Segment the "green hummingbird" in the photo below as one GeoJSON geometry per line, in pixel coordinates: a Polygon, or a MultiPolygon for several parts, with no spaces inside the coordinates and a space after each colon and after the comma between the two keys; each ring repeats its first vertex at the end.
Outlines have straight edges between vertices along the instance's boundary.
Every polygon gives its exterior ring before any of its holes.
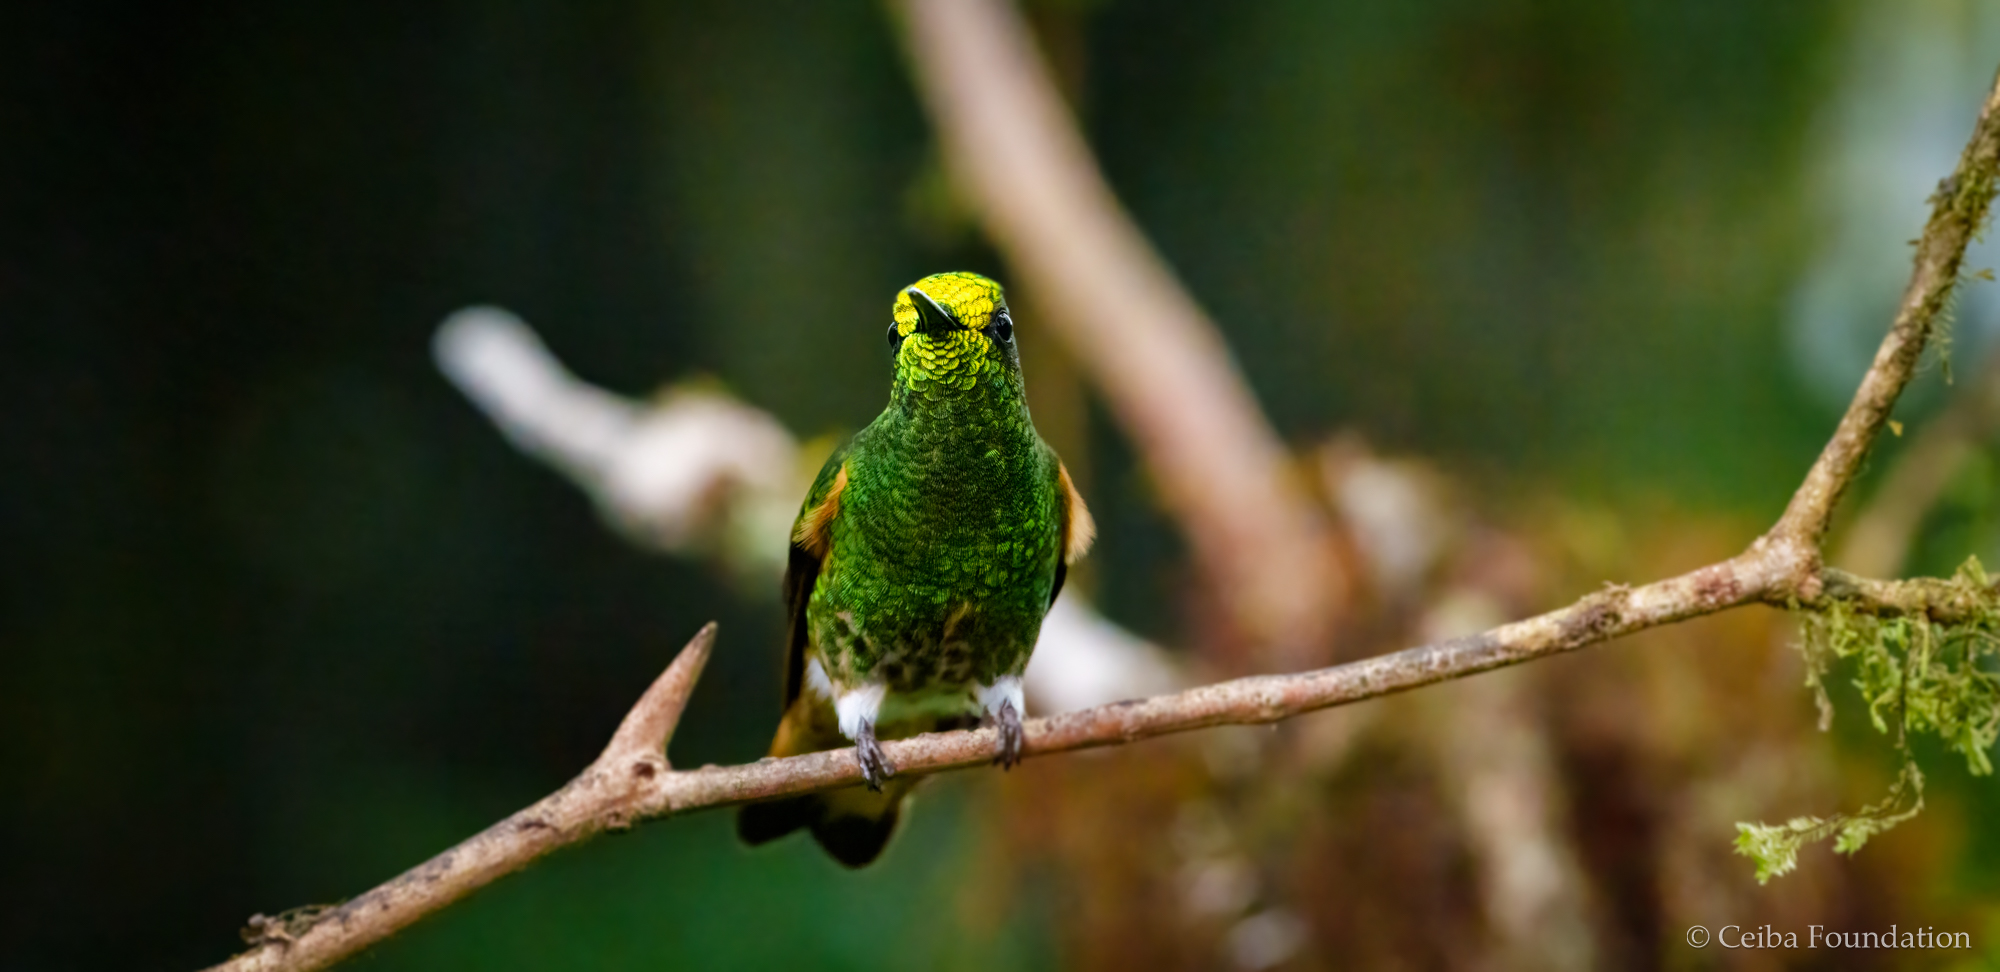
{"type": "Polygon", "coordinates": [[[753,846],[805,827],[835,859],[851,868],[879,857],[915,781],[895,778],[878,742],[989,722],[1000,730],[995,762],[1010,769],[1024,746],[1022,677],[1046,612],[1063,585],[1068,565],[1084,553],[1094,534],[1093,521],[1061,461],[1034,429],[1026,402],[1013,324],[1000,284],[976,273],[954,272],[928,276],[897,294],[887,337],[894,359],[894,379],[886,410],[827,460],[810,489],[794,527],[784,592],[790,620],[784,686],[785,710],[769,752],[778,757],[852,746],[868,786],[747,805],[738,812],[738,834],[753,846]]]}

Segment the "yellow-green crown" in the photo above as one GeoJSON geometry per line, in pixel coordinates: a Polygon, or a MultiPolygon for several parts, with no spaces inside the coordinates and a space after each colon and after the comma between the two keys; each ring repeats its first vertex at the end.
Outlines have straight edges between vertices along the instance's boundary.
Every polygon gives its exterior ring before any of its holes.
{"type": "Polygon", "coordinates": [[[936,274],[926,277],[898,293],[893,309],[893,319],[901,336],[907,337],[919,330],[921,317],[910,290],[920,290],[949,314],[961,328],[973,331],[983,330],[990,322],[993,314],[1004,305],[1004,291],[997,282],[979,274],[961,271],[936,274]]]}

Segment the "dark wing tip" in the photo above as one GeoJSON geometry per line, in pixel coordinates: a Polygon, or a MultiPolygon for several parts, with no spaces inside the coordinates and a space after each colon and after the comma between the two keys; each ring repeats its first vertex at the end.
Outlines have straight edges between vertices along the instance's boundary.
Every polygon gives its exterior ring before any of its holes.
{"type": "Polygon", "coordinates": [[[812,825],[813,836],[827,853],[844,866],[850,868],[864,867],[879,858],[895,829],[899,818],[898,808],[892,804],[887,811],[876,817],[842,815],[825,818],[812,825]]]}
{"type": "Polygon", "coordinates": [[[738,836],[747,845],[756,846],[785,836],[795,831],[812,825],[818,815],[814,798],[807,796],[744,805],[738,810],[736,824],[738,836]]]}

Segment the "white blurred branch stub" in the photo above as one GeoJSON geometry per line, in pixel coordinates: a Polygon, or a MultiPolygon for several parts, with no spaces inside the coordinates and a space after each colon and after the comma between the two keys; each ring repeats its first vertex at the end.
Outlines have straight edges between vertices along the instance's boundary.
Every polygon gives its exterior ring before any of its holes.
{"type": "MultiPolygon", "coordinates": [[[[433,341],[438,367],[521,451],[557,469],[589,495],[606,521],[634,543],[673,554],[711,554],[748,581],[775,586],[785,564],[790,525],[820,457],[802,456],[799,442],[773,417],[718,390],[682,387],[649,402],[630,399],[589,384],[566,369],[528,325],[504,309],[477,306],[456,312],[442,324],[433,341]]],[[[1172,690],[1183,682],[1165,651],[1105,620],[1072,590],[1049,613],[1025,680],[1036,711],[1059,713],[1172,690]]]]}

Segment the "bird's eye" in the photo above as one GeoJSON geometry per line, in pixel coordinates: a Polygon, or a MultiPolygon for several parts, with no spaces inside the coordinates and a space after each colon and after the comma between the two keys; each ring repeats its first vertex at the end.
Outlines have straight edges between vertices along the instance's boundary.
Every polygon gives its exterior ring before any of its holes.
{"type": "Polygon", "coordinates": [[[1011,342],[1013,338],[1013,326],[1010,315],[1005,308],[1001,308],[995,314],[989,328],[995,338],[1002,343],[1011,342]]]}

